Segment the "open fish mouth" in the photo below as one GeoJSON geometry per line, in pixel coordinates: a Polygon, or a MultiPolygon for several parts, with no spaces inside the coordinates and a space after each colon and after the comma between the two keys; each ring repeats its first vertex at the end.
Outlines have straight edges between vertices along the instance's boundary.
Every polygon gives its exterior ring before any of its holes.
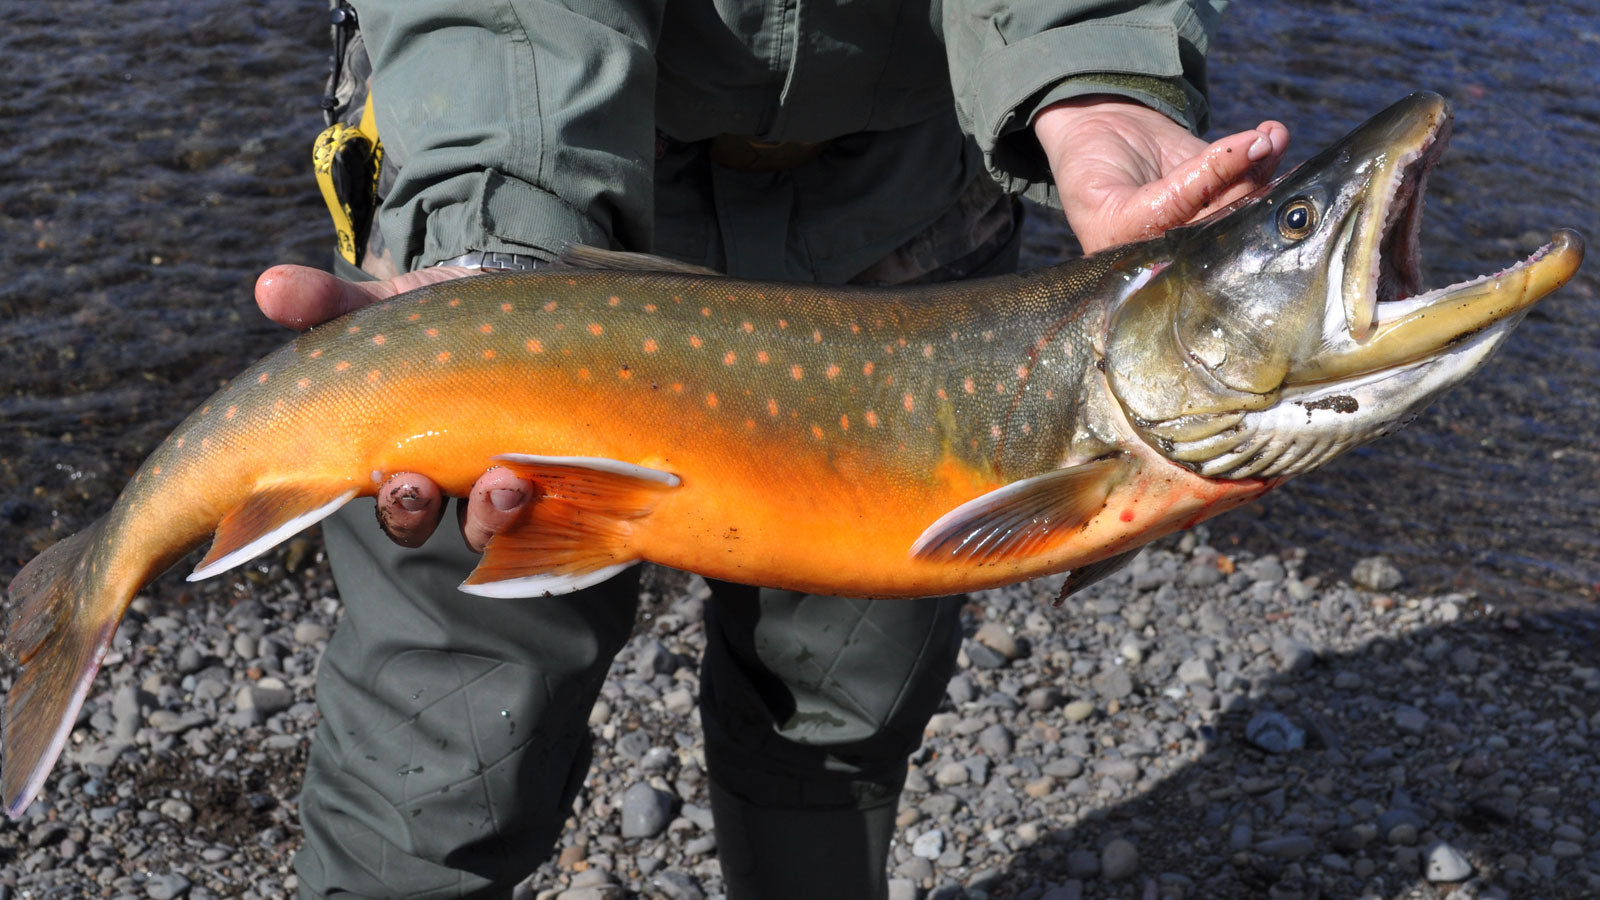
{"type": "Polygon", "coordinates": [[[1293,368],[1290,385],[1352,377],[1401,365],[1432,355],[1523,311],[1572,277],[1583,257],[1583,239],[1573,230],[1561,230],[1527,258],[1492,273],[1431,290],[1422,289],[1420,232],[1427,177],[1439,159],[1448,140],[1452,118],[1447,103],[1437,95],[1423,94],[1398,107],[1397,120],[1385,135],[1393,144],[1373,155],[1366,195],[1343,223],[1329,271],[1323,348],[1293,368]]]}

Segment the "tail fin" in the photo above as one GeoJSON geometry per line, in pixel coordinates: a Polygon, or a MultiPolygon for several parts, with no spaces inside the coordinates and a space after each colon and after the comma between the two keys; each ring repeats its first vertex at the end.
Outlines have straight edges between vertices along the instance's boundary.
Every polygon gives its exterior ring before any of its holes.
{"type": "Polygon", "coordinates": [[[21,668],[5,701],[3,724],[0,728],[0,801],[7,816],[16,820],[36,796],[64,746],[74,720],[115,631],[126,599],[89,597],[86,587],[95,580],[88,561],[104,520],[55,544],[26,565],[9,585],[12,611],[4,648],[21,668]]]}

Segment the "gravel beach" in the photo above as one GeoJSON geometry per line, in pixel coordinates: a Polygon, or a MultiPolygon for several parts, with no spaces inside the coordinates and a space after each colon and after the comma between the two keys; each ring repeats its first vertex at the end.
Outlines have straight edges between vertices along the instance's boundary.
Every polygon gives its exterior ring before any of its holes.
{"type": "MultiPolygon", "coordinates": [[[[892,900],[975,898],[1582,898],[1600,895],[1600,620],[1592,606],[1547,604],[1506,613],[1469,595],[1409,596],[1402,572],[1380,558],[1363,560],[1342,580],[1307,576],[1304,551],[1257,557],[1212,546],[1206,528],[1158,543],[1123,572],[1054,608],[1055,578],[973,596],[959,672],[913,763],[891,858],[892,900]]],[[[314,535],[297,539],[236,577],[189,586],[169,575],[135,601],[53,779],[22,821],[0,829],[0,898],[275,898],[293,895],[299,778],[316,715],[313,673],[341,608],[314,535]]],[[[709,898],[721,895],[695,706],[705,585],[685,574],[651,568],[637,634],[618,658],[591,721],[596,759],[563,838],[548,861],[533,847],[521,898],[709,898]]]]}

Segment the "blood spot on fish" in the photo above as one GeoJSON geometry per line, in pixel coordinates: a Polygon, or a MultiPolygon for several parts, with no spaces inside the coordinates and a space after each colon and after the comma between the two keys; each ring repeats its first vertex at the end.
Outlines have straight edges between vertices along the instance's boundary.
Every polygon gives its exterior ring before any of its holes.
{"type": "Polygon", "coordinates": [[[308,388],[310,383],[308,378],[302,378],[297,381],[297,387],[302,390],[308,388]]]}
{"type": "Polygon", "coordinates": [[[775,399],[768,399],[767,404],[767,410],[771,416],[776,417],[779,412],[779,407],[775,399]]]}
{"type": "Polygon", "coordinates": [[[488,323],[484,323],[479,326],[480,333],[487,335],[492,333],[494,329],[492,325],[488,323]]]}
{"type": "Polygon", "coordinates": [[[868,426],[874,428],[878,426],[879,419],[876,413],[869,410],[863,415],[868,426]]]}
{"type": "Polygon", "coordinates": [[[386,336],[382,334],[373,335],[372,343],[377,346],[383,346],[386,342],[386,336]]]}
{"type": "Polygon", "coordinates": [[[447,351],[443,351],[438,353],[435,358],[438,363],[446,363],[451,359],[451,354],[447,351]]]}
{"type": "Polygon", "coordinates": [[[268,381],[270,377],[268,373],[262,373],[258,378],[258,384],[264,384],[268,381]]]}
{"type": "Polygon", "coordinates": [[[238,406],[230,406],[225,413],[225,419],[232,420],[236,415],[238,410],[238,406]]]}
{"type": "Polygon", "coordinates": [[[334,366],[336,372],[343,372],[349,369],[351,365],[349,361],[340,361],[334,366]]]}
{"type": "Polygon", "coordinates": [[[588,326],[588,331],[595,336],[603,335],[604,329],[599,323],[590,323],[588,326]]]}
{"type": "Polygon", "coordinates": [[[760,363],[765,364],[770,362],[770,356],[766,350],[757,351],[757,361],[760,363]]]}
{"type": "Polygon", "coordinates": [[[525,346],[528,352],[537,354],[543,352],[543,343],[536,339],[530,339],[525,342],[525,346]]]}
{"type": "Polygon", "coordinates": [[[718,396],[714,393],[707,393],[705,402],[707,406],[711,408],[716,408],[719,404],[718,396]]]}
{"type": "Polygon", "coordinates": [[[737,359],[737,356],[732,350],[725,353],[722,361],[725,366],[730,366],[734,365],[737,359]]]}
{"type": "Polygon", "coordinates": [[[689,338],[689,343],[692,348],[696,349],[700,349],[703,344],[702,340],[696,335],[691,335],[689,338]]]}
{"type": "Polygon", "coordinates": [[[511,314],[514,310],[513,304],[509,302],[501,303],[500,310],[504,313],[511,314]]]}
{"type": "MultiPolygon", "coordinates": [[[[543,311],[547,313],[554,312],[558,307],[557,301],[548,301],[543,307],[543,311]]],[[[576,284],[574,282],[569,281],[569,284],[576,284]]]]}
{"type": "Polygon", "coordinates": [[[655,353],[659,349],[659,345],[655,339],[646,339],[643,344],[643,350],[647,353],[655,353]]]}
{"type": "Polygon", "coordinates": [[[795,364],[790,367],[790,374],[793,380],[799,381],[803,379],[804,373],[803,367],[798,364],[795,364]]]}
{"type": "Polygon", "coordinates": [[[911,393],[906,393],[903,397],[903,407],[908,413],[914,410],[914,399],[911,393]]]}
{"type": "Polygon", "coordinates": [[[1120,515],[1121,522],[1128,523],[1133,522],[1135,515],[1132,509],[1125,509],[1120,515]]]}
{"type": "Polygon", "coordinates": [[[824,438],[825,434],[822,428],[817,425],[811,425],[811,431],[814,438],[820,440],[824,438]]]}
{"type": "Polygon", "coordinates": [[[839,375],[841,370],[839,366],[835,364],[830,364],[825,371],[825,377],[831,380],[835,378],[839,375]]]}
{"type": "Polygon", "coordinates": [[[619,306],[621,302],[620,297],[612,295],[608,299],[608,306],[613,307],[619,306]]]}

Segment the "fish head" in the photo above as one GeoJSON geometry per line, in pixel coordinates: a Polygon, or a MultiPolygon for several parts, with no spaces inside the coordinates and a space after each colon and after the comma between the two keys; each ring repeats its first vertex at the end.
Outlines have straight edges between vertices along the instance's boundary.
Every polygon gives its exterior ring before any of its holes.
{"type": "Polygon", "coordinates": [[[1130,424],[1168,458],[1210,478],[1284,478],[1312,469],[1340,453],[1403,426],[1434,398],[1472,373],[1499,346],[1532,304],[1570,279],[1583,259],[1583,239],[1564,229],[1529,258],[1492,274],[1435,290],[1422,290],[1418,236],[1426,178],[1443,149],[1451,124],[1450,106],[1437,94],[1419,92],[1395,104],[1268,187],[1199,224],[1168,233],[1161,251],[1110,313],[1105,349],[1107,379],[1130,424]]]}

